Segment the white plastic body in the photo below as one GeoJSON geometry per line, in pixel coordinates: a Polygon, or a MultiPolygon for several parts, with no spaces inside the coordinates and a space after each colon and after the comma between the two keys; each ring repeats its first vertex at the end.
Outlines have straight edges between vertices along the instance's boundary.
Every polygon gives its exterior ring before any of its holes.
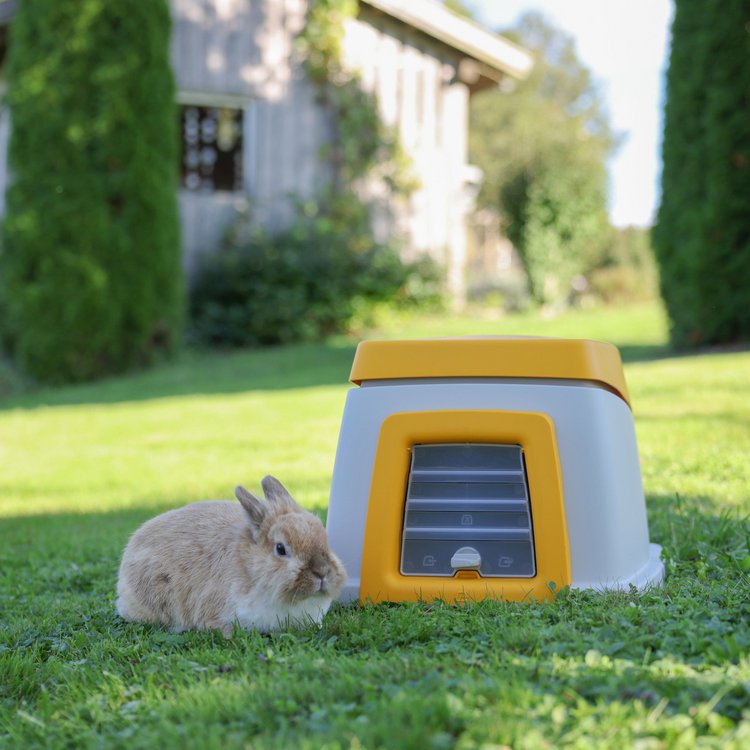
{"type": "Polygon", "coordinates": [[[539,412],[547,415],[554,423],[561,468],[573,588],[602,590],[635,587],[640,590],[663,582],[665,571],[659,546],[650,542],[632,412],[623,400],[604,388],[581,381],[482,379],[417,379],[411,380],[372,381],[348,392],[335,462],[327,522],[330,545],[346,566],[348,581],[340,598],[341,602],[359,598],[363,543],[371,479],[382,422],[393,413],[455,409],[539,412]]]}

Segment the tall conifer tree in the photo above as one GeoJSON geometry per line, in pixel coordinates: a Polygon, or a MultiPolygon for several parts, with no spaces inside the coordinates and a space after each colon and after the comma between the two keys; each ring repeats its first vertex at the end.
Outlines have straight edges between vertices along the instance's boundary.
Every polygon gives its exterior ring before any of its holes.
{"type": "Polygon", "coordinates": [[[53,382],[90,379],[149,362],[158,352],[171,350],[179,339],[183,308],[178,215],[176,205],[177,128],[174,83],[168,54],[170,18],[166,0],[138,4],[125,0],[23,0],[11,25],[7,80],[13,128],[9,150],[12,182],[8,192],[3,248],[0,255],[0,327],[5,346],[23,368],[39,379],[53,382]]]}
{"type": "Polygon", "coordinates": [[[667,88],[663,150],[662,199],[654,235],[654,244],[661,271],[662,292],[670,317],[673,344],[685,346],[730,342],[750,338],[750,70],[750,3],[745,0],[676,0],[667,88]]]}

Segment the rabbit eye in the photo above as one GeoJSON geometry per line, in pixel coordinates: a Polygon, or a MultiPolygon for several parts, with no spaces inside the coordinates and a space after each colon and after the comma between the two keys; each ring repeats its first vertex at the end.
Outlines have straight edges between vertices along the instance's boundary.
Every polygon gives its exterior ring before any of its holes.
{"type": "Polygon", "coordinates": [[[287,553],[286,549],[283,543],[277,543],[275,549],[276,553],[280,556],[285,556],[287,553]]]}

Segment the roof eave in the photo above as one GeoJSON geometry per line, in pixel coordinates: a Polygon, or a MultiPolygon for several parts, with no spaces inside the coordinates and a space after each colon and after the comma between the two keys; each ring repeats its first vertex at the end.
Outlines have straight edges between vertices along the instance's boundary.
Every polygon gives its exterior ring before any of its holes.
{"type": "Polygon", "coordinates": [[[501,75],[481,76],[489,81],[501,79],[504,74],[520,79],[525,78],[530,73],[533,66],[533,58],[527,51],[505,39],[488,31],[476,23],[458,15],[431,0],[367,0],[361,0],[366,4],[416,29],[457,50],[485,66],[485,70],[494,70],[501,75]]]}

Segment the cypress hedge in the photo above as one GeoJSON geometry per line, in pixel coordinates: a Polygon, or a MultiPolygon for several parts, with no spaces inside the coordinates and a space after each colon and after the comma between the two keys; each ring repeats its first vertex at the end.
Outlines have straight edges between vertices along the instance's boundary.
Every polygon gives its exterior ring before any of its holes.
{"type": "Polygon", "coordinates": [[[170,17],[166,0],[138,3],[127,0],[23,0],[10,29],[7,78],[12,124],[9,160],[12,175],[0,255],[0,331],[6,351],[31,375],[45,382],[88,380],[148,363],[156,356],[173,350],[180,339],[184,304],[178,212],[176,202],[178,140],[174,82],[169,59],[170,17]]]}
{"type": "Polygon", "coordinates": [[[736,342],[750,339],[750,125],[750,3],[745,0],[677,0],[672,30],[672,47],[668,74],[663,149],[662,199],[653,238],[661,275],[661,289],[671,321],[671,339],[676,346],[695,346],[736,342]]]}

